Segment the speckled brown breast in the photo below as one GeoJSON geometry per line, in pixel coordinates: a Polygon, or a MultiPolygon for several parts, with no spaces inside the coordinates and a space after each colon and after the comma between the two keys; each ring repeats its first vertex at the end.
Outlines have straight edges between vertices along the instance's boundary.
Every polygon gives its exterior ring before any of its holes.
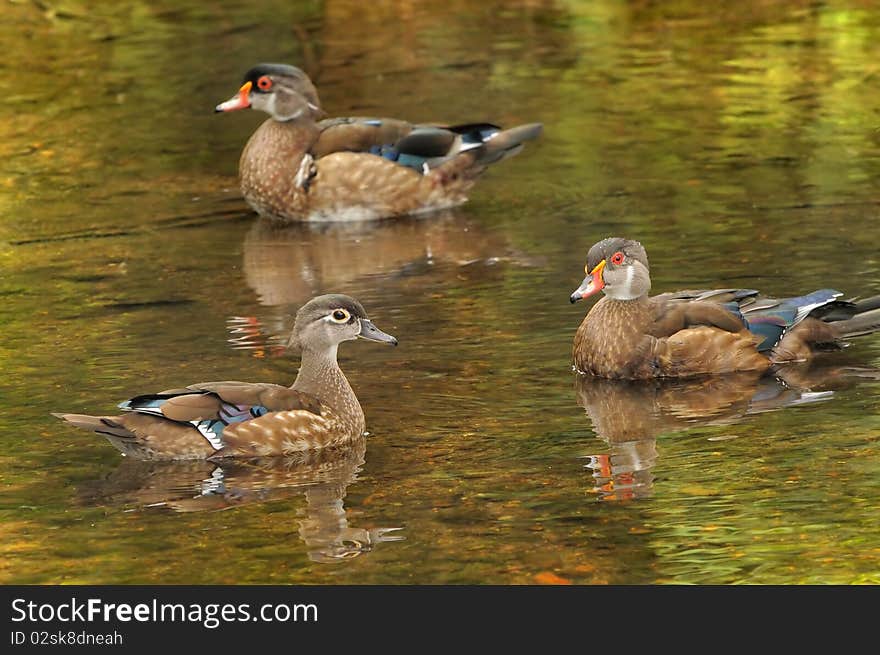
{"type": "Polygon", "coordinates": [[[306,215],[308,209],[308,196],[295,183],[296,175],[303,157],[318,135],[318,130],[314,123],[282,123],[269,118],[253,134],[243,150],[239,164],[240,185],[244,198],[252,208],[260,214],[275,219],[284,220],[306,215]]]}
{"type": "Polygon", "coordinates": [[[573,348],[573,359],[575,367],[580,371],[601,377],[630,379],[656,376],[656,368],[652,350],[654,339],[646,334],[648,326],[654,315],[649,299],[645,298],[629,301],[613,301],[604,296],[594,305],[580,325],[575,336],[573,348]]]}

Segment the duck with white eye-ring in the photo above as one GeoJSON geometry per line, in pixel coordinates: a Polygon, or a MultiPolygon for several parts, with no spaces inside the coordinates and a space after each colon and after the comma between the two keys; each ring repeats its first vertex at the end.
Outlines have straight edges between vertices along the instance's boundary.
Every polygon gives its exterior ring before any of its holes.
{"type": "Polygon", "coordinates": [[[183,388],[138,396],[120,404],[125,413],[118,416],[93,416],[74,414],[55,414],[73,425],[101,434],[125,454],[141,459],[188,459],[284,455],[301,451],[345,444],[364,435],[365,417],[359,402],[337,362],[337,351],[340,343],[359,338],[396,346],[397,339],[377,328],[369,319],[362,305],[356,299],[340,294],[329,294],[312,299],[298,311],[289,344],[302,350],[301,367],[292,387],[268,383],[251,383],[232,381],[200,383],[183,388]]]}

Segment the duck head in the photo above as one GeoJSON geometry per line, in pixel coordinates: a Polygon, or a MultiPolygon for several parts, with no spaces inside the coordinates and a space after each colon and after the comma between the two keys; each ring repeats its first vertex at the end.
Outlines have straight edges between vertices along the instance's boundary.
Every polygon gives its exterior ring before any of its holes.
{"type": "Polygon", "coordinates": [[[396,346],[398,342],[396,338],[378,329],[368,318],[363,306],[354,298],[340,294],[328,294],[314,298],[303,306],[297,313],[293,330],[288,345],[315,352],[330,351],[334,352],[340,343],[360,338],[396,346]]]}
{"type": "Polygon", "coordinates": [[[249,108],[264,111],[278,121],[291,121],[299,118],[318,119],[324,114],[315,87],[307,75],[299,68],[283,64],[263,63],[253,67],[246,73],[241,87],[236,95],[215,107],[215,112],[226,112],[249,108]]]}
{"type": "Polygon", "coordinates": [[[651,285],[648,259],[644,247],[637,241],[612,236],[595,244],[589,249],[585,271],[588,275],[570,297],[570,301],[574,303],[602,291],[608,297],[617,300],[632,300],[644,296],[649,292],[651,285]]]}

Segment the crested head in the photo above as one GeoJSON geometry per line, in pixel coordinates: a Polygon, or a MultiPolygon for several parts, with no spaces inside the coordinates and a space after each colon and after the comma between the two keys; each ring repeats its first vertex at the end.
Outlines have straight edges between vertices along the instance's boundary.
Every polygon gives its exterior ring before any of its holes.
{"type": "Polygon", "coordinates": [[[640,242],[620,237],[610,237],[602,240],[593,245],[588,252],[587,259],[587,269],[592,270],[598,265],[601,260],[609,261],[617,252],[622,252],[625,256],[633,261],[638,261],[642,263],[646,269],[650,269],[646,251],[640,242]]]}
{"type": "Polygon", "coordinates": [[[268,113],[276,120],[284,122],[302,118],[314,120],[323,115],[318,95],[313,83],[305,72],[294,66],[276,63],[261,63],[248,70],[237,95],[216,107],[215,111],[222,112],[246,108],[250,107],[268,113]]]}
{"type": "Polygon", "coordinates": [[[280,77],[297,78],[309,79],[305,72],[301,69],[295,66],[287,64],[279,63],[264,62],[254,66],[246,72],[243,78],[242,83],[250,81],[256,85],[257,80],[264,75],[268,75],[280,77]]]}
{"type": "Polygon", "coordinates": [[[297,313],[289,344],[298,346],[302,350],[317,351],[330,351],[334,352],[339,343],[360,338],[396,345],[397,339],[377,329],[369,319],[365,310],[358,300],[343,294],[326,294],[312,299],[302,307],[297,313]]]}
{"type": "Polygon", "coordinates": [[[617,237],[610,237],[596,243],[589,250],[585,270],[587,276],[581,285],[570,297],[572,303],[601,291],[608,297],[617,300],[633,300],[647,295],[651,287],[648,258],[645,249],[638,241],[617,237]]]}
{"type": "Polygon", "coordinates": [[[343,294],[325,294],[314,298],[301,307],[298,311],[296,316],[295,325],[302,325],[330,314],[334,310],[339,309],[348,312],[352,318],[368,318],[366,311],[358,300],[343,294]]]}

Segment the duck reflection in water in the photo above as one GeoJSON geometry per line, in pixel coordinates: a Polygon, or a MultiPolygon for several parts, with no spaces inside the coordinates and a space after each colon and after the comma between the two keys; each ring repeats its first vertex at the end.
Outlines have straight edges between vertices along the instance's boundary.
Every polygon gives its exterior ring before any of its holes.
{"type": "Polygon", "coordinates": [[[485,277],[494,275],[500,264],[535,265],[535,261],[511,248],[505,238],[468,220],[454,209],[422,218],[403,218],[382,222],[297,224],[282,228],[266,220],[257,220],[244,239],[243,269],[246,282],[254,291],[260,304],[272,308],[258,316],[235,316],[228,319],[229,343],[235,349],[251,349],[256,357],[279,355],[284,352],[284,342],[290,331],[293,310],[318,292],[340,289],[375,292],[389,286],[398,294],[414,287],[422,294],[429,285],[432,292],[442,287],[444,280],[461,285],[461,277],[485,277]]]}
{"type": "Polygon", "coordinates": [[[306,545],[310,560],[323,563],[339,563],[371,551],[379,543],[404,540],[399,527],[367,529],[349,526],[344,501],[348,486],[355,481],[364,461],[366,440],[362,438],[345,447],[334,447],[299,453],[293,457],[256,458],[232,461],[224,460],[217,464],[205,460],[153,462],[124,458],[121,463],[106,479],[93,483],[82,491],[86,503],[134,506],[130,511],[146,511],[157,508],[181,512],[220,511],[251,504],[293,497],[302,493],[306,500],[303,518],[299,519],[299,536],[306,545]]]}
{"type": "Polygon", "coordinates": [[[611,380],[580,375],[575,376],[576,403],[584,408],[598,437],[608,444],[609,453],[588,455],[585,467],[591,470],[594,481],[593,491],[601,501],[630,500],[652,496],[654,477],[652,471],[658,459],[657,436],[703,426],[734,424],[753,414],[827,400],[833,397],[834,390],[852,386],[859,378],[880,379],[880,370],[860,367],[824,366],[815,364],[789,365],[772,375],[750,372],[687,379],[611,380]]]}

